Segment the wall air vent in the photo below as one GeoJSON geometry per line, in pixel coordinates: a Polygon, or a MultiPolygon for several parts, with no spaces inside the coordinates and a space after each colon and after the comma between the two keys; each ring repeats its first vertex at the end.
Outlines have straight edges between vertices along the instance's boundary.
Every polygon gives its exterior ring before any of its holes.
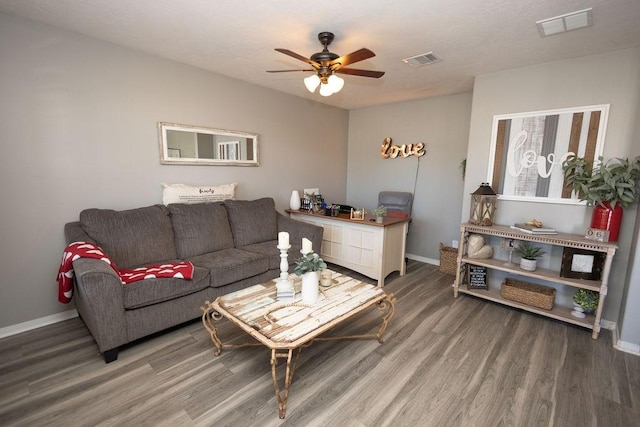
{"type": "Polygon", "coordinates": [[[432,52],[429,52],[422,54],[411,57],[406,58],[401,61],[413,67],[420,67],[425,65],[429,65],[434,63],[442,61],[442,60],[439,56],[432,52]]]}
{"type": "Polygon", "coordinates": [[[587,27],[592,25],[592,8],[586,9],[555,17],[538,21],[536,23],[538,27],[540,34],[544,37],[561,33],[573,30],[587,27]]]}

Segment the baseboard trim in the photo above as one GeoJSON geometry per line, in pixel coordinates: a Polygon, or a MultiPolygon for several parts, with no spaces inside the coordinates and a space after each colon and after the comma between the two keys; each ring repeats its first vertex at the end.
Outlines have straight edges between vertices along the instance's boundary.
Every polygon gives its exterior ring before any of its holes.
{"type": "Polygon", "coordinates": [[[0,329],[0,338],[3,338],[25,332],[45,326],[56,323],[73,318],[78,317],[78,313],[76,309],[66,311],[43,317],[29,321],[10,326],[0,329]]]}
{"type": "Polygon", "coordinates": [[[613,341],[613,345],[617,350],[635,355],[640,357],[640,345],[635,344],[623,341],[620,341],[619,332],[616,326],[612,331],[613,341]]]}
{"type": "Polygon", "coordinates": [[[439,260],[423,257],[416,255],[407,253],[406,256],[409,259],[415,260],[421,262],[434,265],[439,265],[440,261],[439,260]]]}

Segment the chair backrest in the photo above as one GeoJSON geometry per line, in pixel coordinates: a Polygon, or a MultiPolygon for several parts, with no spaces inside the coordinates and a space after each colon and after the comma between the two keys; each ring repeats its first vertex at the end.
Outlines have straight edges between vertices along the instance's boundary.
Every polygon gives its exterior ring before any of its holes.
{"type": "Polygon", "coordinates": [[[398,215],[409,216],[411,215],[413,196],[411,192],[387,191],[380,191],[378,199],[378,205],[384,205],[387,209],[387,214],[391,216],[398,215]]]}

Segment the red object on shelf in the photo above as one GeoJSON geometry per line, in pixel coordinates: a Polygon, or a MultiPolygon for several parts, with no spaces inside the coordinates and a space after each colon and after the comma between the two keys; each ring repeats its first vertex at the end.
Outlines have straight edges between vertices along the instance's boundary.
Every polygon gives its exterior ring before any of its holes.
{"type": "Polygon", "coordinates": [[[623,209],[618,202],[613,210],[609,202],[602,202],[606,206],[595,205],[592,217],[591,228],[595,228],[609,231],[609,242],[617,242],[619,234],[622,219],[623,209]]]}

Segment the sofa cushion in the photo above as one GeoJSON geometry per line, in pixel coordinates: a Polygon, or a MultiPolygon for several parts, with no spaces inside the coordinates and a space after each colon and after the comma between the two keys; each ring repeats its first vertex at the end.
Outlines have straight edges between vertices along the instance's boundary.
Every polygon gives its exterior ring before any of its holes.
{"type": "Polygon", "coordinates": [[[134,309],[170,300],[202,290],[209,286],[209,270],[195,266],[192,280],[188,280],[173,278],[169,278],[147,279],[134,282],[123,286],[124,296],[124,305],[126,309],[134,309]]]}
{"type": "Polygon", "coordinates": [[[240,249],[232,248],[190,258],[189,260],[196,266],[205,268],[210,271],[210,284],[213,288],[222,286],[263,273],[269,270],[269,262],[266,256],[253,252],[245,251],[240,249]]]}
{"type": "Polygon", "coordinates": [[[278,228],[277,227],[277,213],[275,207],[275,201],[271,198],[263,198],[252,201],[240,200],[228,200],[224,202],[228,214],[234,241],[236,249],[248,245],[277,239],[278,228]]]}
{"type": "Polygon", "coordinates": [[[168,205],[174,230],[176,248],[178,257],[184,259],[194,256],[235,247],[225,207],[220,202],[216,203],[186,204],[172,204],[168,205]]]}
{"type": "MultiPolygon", "coordinates": [[[[262,255],[268,258],[269,262],[269,269],[279,269],[281,259],[280,252],[277,248],[278,240],[270,240],[270,241],[253,244],[242,247],[241,249],[251,252],[254,252],[262,255]]],[[[299,251],[302,245],[298,245],[298,251],[292,251],[294,245],[292,243],[292,247],[289,251],[288,261],[291,266],[300,255],[299,251]],[[297,252],[298,256],[295,255],[297,252]]]]}
{"type": "Polygon", "coordinates": [[[177,259],[177,254],[175,246],[173,229],[168,209],[160,204],[146,207],[122,211],[103,209],[88,209],[80,212],[80,223],[87,234],[107,253],[118,268],[127,269],[177,259]]]}

